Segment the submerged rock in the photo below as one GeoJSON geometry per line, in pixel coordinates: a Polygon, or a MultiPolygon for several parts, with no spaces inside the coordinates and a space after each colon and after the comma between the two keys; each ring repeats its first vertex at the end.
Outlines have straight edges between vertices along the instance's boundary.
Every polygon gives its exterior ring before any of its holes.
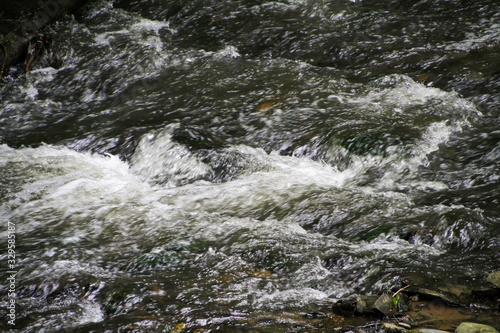
{"type": "MultiPolygon", "coordinates": [[[[411,286],[406,290],[408,294],[416,296],[420,299],[432,301],[440,301],[445,304],[455,306],[467,307],[473,303],[480,302],[482,307],[496,308],[495,303],[500,296],[500,288],[495,285],[495,272],[488,275],[488,283],[480,280],[469,282],[467,284],[449,283],[437,281],[434,282],[425,280],[425,277],[417,276],[405,277],[403,282],[411,286]]],[[[500,277],[500,271],[496,277],[498,280],[500,277]]]]}
{"type": "Polygon", "coordinates": [[[392,296],[389,294],[385,293],[379,296],[374,296],[360,295],[340,300],[334,304],[333,309],[334,313],[346,316],[357,314],[359,315],[371,317],[382,317],[398,312],[404,312],[410,309],[410,298],[402,292],[392,296]]]}
{"type": "Polygon", "coordinates": [[[465,306],[470,304],[472,295],[471,288],[466,286],[453,283],[440,282],[438,279],[434,280],[430,280],[423,275],[413,275],[404,278],[403,282],[410,286],[406,291],[411,295],[417,295],[420,299],[431,300],[439,300],[446,304],[465,306]]]}
{"type": "Polygon", "coordinates": [[[491,300],[496,300],[500,295],[500,289],[498,288],[486,286],[482,286],[482,287],[471,289],[471,293],[475,300],[479,299],[484,301],[491,300]]]}
{"type": "Polygon", "coordinates": [[[458,298],[454,295],[449,293],[445,293],[437,291],[424,288],[416,288],[414,291],[420,298],[432,300],[436,300],[436,299],[440,300],[446,304],[455,305],[461,305],[461,304],[458,298]]]}
{"type": "Polygon", "coordinates": [[[488,325],[480,324],[469,322],[463,322],[456,328],[455,333],[499,333],[496,329],[488,325]]]}

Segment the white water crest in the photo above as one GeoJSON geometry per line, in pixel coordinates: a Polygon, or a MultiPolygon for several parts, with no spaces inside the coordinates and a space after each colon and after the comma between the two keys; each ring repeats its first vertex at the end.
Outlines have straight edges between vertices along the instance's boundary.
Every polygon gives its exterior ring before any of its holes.
{"type": "MultiPolygon", "coordinates": [[[[28,76],[22,63],[3,70],[0,90],[0,237],[10,238],[15,226],[16,314],[19,332],[78,331],[278,331],[297,332],[330,330],[377,331],[376,319],[338,315],[333,304],[367,295],[402,293],[427,289],[458,298],[461,305],[475,304],[474,290],[483,291],[488,273],[499,270],[498,201],[499,162],[498,131],[498,65],[499,18],[494,0],[468,3],[432,0],[422,2],[291,0],[284,1],[204,0],[98,0],[44,27],[45,50],[38,50],[28,76]]],[[[494,299],[480,299],[480,307],[462,307],[459,314],[477,319],[493,316],[494,299]]],[[[0,308],[6,309],[10,297],[1,286],[0,308]]],[[[411,326],[427,325],[416,319],[411,326]]],[[[8,252],[0,256],[7,263],[8,252]]]]}
{"type": "Polygon", "coordinates": [[[143,180],[152,183],[159,183],[168,186],[175,186],[181,182],[192,181],[206,176],[210,170],[208,166],[197,160],[195,156],[184,146],[176,143],[171,140],[172,130],[177,126],[174,124],[159,132],[146,135],[142,138],[131,160],[131,171],[136,174],[143,180]]]}
{"type": "MultiPolygon", "coordinates": [[[[190,244],[192,239],[201,239],[221,245],[228,239],[234,240],[217,250],[230,257],[277,240],[285,243],[277,247],[298,258],[304,255],[301,249],[315,247],[314,243],[339,250],[339,246],[349,252],[359,252],[347,243],[331,236],[327,237],[305,231],[295,220],[293,212],[306,217],[317,209],[316,203],[309,201],[308,195],[328,195],[333,213],[343,205],[349,205],[353,198],[361,202],[376,200],[380,206],[375,214],[387,214],[396,206],[404,207],[409,204],[404,196],[389,196],[355,188],[345,188],[346,184],[356,173],[351,170],[339,171],[329,165],[304,158],[267,154],[261,150],[244,146],[226,148],[239,153],[246,158],[250,168],[232,180],[215,184],[205,180],[198,180],[182,186],[149,184],[152,178],[169,173],[184,180],[206,174],[209,167],[197,161],[195,156],[180,148],[168,135],[146,136],[133,158],[131,166],[115,157],[76,152],[70,149],[45,145],[38,148],[12,149],[2,145],[1,165],[17,177],[25,178],[26,182],[4,206],[4,217],[18,223],[18,232],[28,239],[35,239],[39,233],[50,235],[46,241],[51,259],[60,264],[68,251],[95,264],[105,258],[113,258],[115,251],[128,245],[127,257],[134,256],[144,244],[158,245],[151,255],[159,255],[164,245],[161,239],[166,236],[190,244]],[[50,245],[50,239],[57,239],[65,245],[59,250],[50,245]],[[98,245],[100,250],[93,249],[77,250],[87,243],[98,245]],[[99,245],[104,239],[107,243],[105,247],[99,245]]],[[[81,269],[74,265],[57,265],[53,267],[74,274],[79,274],[81,269]]],[[[395,247],[395,251],[428,251],[404,243],[395,247]]],[[[27,265],[35,276],[47,275],[47,267],[27,265]]],[[[294,283],[307,286],[310,276],[298,274],[294,283]]],[[[372,252],[376,257],[386,255],[388,251],[374,251],[368,248],[360,252],[372,252]]],[[[295,295],[296,291],[278,291],[275,297],[295,295]]],[[[320,269],[315,279],[323,280],[327,271],[320,269]]],[[[204,266],[201,259],[190,264],[204,266]]],[[[252,264],[245,263],[245,270],[252,270],[252,264]]],[[[109,274],[98,270],[95,274],[101,276],[109,274]]],[[[257,298],[256,302],[268,303],[257,298]]],[[[362,260],[357,264],[364,265],[362,260]]]]}

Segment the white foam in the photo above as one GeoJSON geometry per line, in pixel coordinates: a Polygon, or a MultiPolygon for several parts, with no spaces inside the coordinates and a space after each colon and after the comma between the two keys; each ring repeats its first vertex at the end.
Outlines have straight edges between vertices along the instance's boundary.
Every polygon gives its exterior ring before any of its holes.
{"type": "Polygon", "coordinates": [[[266,308],[275,310],[280,309],[284,309],[290,307],[303,307],[312,304],[317,304],[330,296],[326,293],[312,288],[301,288],[297,289],[277,290],[270,294],[264,294],[257,296],[252,305],[258,309],[266,309],[266,308]]]}
{"type": "Polygon", "coordinates": [[[65,221],[64,216],[77,215],[81,218],[95,214],[99,207],[119,205],[124,198],[122,191],[133,195],[144,190],[145,185],[128,171],[128,165],[115,156],[106,156],[77,152],[67,148],[44,145],[37,148],[12,149],[3,147],[0,159],[0,165],[13,162],[17,172],[29,180],[7,205],[11,207],[18,207],[10,213],[12,218],[22,216],[27,217],[27,222],[19,225],[20,232],[34,230],[45,223],[43,216],[39,216],[41,211],[46,211],[52,212],[44,218],[55,219],[52,223],[65,224],[70,221],[75,223],[74,229],[61,229],[63,240],[68,243],[76,242],[82,239],[91,232],[97,233],[100,229],[98,220],[93,221],[93,227],[78,224],[77,220],[73,220],[65,221]],[[58,219],[54,214],[59,215],[58,219]]]}
{"type": "Polygon", "coordinates": [[[448,98],[449,94],[439,89],[427,87],[421,84],[414,82],[411,78],[403,76],[388,76],[376,81],[377,84],[386,85],[392,80],[397,82],[394,86],[378,91],[370,91],[366,97],[366,101],[370,101],[372,103],[382,102],[386,105],[396,105],[399,107],[398,112],[401,112],[401,108],[407,108],[408,106],[421,105],[426,104],[430,99],[439,98],[437,99],[448,98]]]}
{"type": "Polygon", "coordinates": [[[499,41],[500,39],[500,24],[495,22],[496,19],[498,22],[498,18],[492,18],[490,22],[485,21],[481,23],[484,28],[476,33],[472,33],[470,32],[465,34],[466,38],[460,41],[447,43],[445,46],[445,50],[450,51],[468,51],[482,47],[484,45],[488,46],[499,41]]]}
{"type": "MultiPolygon", "coordinates": [[[[143,137],[131,168],[117,157],[75,152],[69,149],[44,145],[38,148],[14,149],[0,145],[0,166],[12,161],[20,172],[39,166],[42,171],[27,177],[33,177],[21,192],[28,191],[29,186],[42,187],[34,199],[19,202],[8,218],[23,218],[24,224],[18,223],[19,235],[34,237],[41,229],[66,247],[76,248],[94,240],[106,240],[106,245],[93,253],[79,252],[84,257],[93,258],[91,262],[84,263],[74,257],[65,258],[51,247],[45,251],[46,264],[39,265],[30,273],[32,277],[42,276],[56,279],[65,274],[89,274],[110,277],[117,272],[99,267],[96,263],[123,250],[123,244],[127,244],[126,255],[132,257],[144,253],[144,248],[155,244],[150,254],[159,254],[165,247],[154,242],[167,235],[175,240],[169,242],[188,247],[192,238],[224,245],[227,239],[233,240],[216,251],[212,249],[194,259],[190,264],[220,271],[234,270],[238,275],[255,269],[252,262],[240,258],[240,253],[277,241],[286,256],[305,256],[308,262],[297,268],[293,279],[286,283],[269,284],[263,291],[261,283],[263,279],[253,275],[240,279],[218,296],[218,301],[225,302],[237,301],[240,307],[246,302],[260,309],[280,309],[320,302],[333,295],[339,297],[353,291],[351,286],[332,282],[338,272],[325,269],[319,259],[301,251],[305,249],[329,249],[351,253],[363,253],[363,260],[352,264],[363,270],[373,258],[410,256],[416,253],[431,254],[426,247],[421,248],[403,241],[389,242],[381,238],[369,243],[354,244],[335,238],[307,232],[292,218],[275,219],[266,217],[262,220],[251,217],[256,211],[279,208],[288,209],[286,205],[295,200],[304,201],[304,194],[327,190],[332,201],[332,211],[345,203],[349,205],[351,200],[377,200],[384,195],[366,193],[355,187],[345,188],[354,171],[340,172],[331,166],[305,158],[267,154],[263,150],[244,146],[229,147],[252,160],[253,166],[236,178],[225,183],[215,184],[204,181],[176,187],[152,186],[148,183],[157,173],[179,171],[176,175],[182,178],[197,176],[188,166],[196,168],[199,162],[195,156],[172,141],[168,130],[143,137]],[[324,289],[311,288],[311,285],[322,285],[324,289]]],[[[101,321],[100,309],[92,303],[81,316],[82,321],[101,321]]],[[[402,193],[400,197],[388,198],[387,201],[407,202],[402,193]]],[[[206,172],[207,165],[203,165],[199,171],[206,172]]],[[[380,207],[376,214],[382,214],[384,208],[380,207]]]]}
{"type": "Polygon", "coordinates": [[[38,89],[30,82],[31,83],[28,83],[26,87],[24,86],[20,87],[21,91],[25,93],[27,98],[31,100],[35,100],[39,93],[38,89]]]}
{"type": "Polygon", "coordinates": [[[241,55],[236,47],[232,46],[229,45],[224,48],[216,53],[216,56],[222,57],[237,58],[241,56],[241,55]]]}
{"type": "Polygon", "coordinates": [[[49,82],[53,80],[55,75],[56,73],[57,75],[58,70],[52,67],[45,67],[43,68],[37,69],[30,71],[30,77],[31,79],[35,79],[37,83],[42,82],[49,82]]]}
{"type": "Polygon", "coordinates": [[[97,302],[84,300],[78,303],[81,309],[81,313],[78,313],[77,324],[80,325],[90,323],[95,323],[103,321],[105,317],[104,312],[101,307],[97,302]]]}
{"type": "Polygon", "coordinates": [[[141,140],[131,160],[131,171],[139,176],[143,180],[154,184],[160,183],[166,186],[175,186],[179,182],[195,180],[208,174],[210,170],[208,166],[199,161],[182,145],[175,143],[171,140],[172,135],[171,132],[176,126],[170,126],[166,129],[155,134],[149,134],[144,136],[141,140]]]}
{"type": "Polygon", "coordinates": [[[111,45],[111,41],[117,36],[121,35],[125,35],[129,34],[129,31],[125,29],[121,29],[121,30],[114,31],[101,33],[94,36],[95,43],[98,45],[107,46],[111,45]]]}
{"type": "Polygon", "coordinates": [[[75,259],[70,259],[66,260],[55,260],[49,263],[44,263],[39,265],[29,273],[34,277],[38,276],[47,279],[52,279],[57,281],[60,277],[66,274],[73,274],[77,275],[84,274],[93,274],[98,277],[110,277],[114,275],[112,273],[104,269],[93,264],[85,263],[75,259]]]}
{"type": "MultiPolygon", "coordinates": [[[[392,117],[395,121],[400,119],[409,124],[419,126],[422,117],[437,116],[450,121],[463,121],[469,117],[481,115],[474,104],[462,98],[457,94],[453,92],[448,92],[421,84],[404,75],[390,75],[375,81],[367,94],[350,98],[347,102],[357,104],[363,112],[368,115],[372,114],[388,117],[392,117]]],[[[391,121],[389,119],[383,121],[391,121]]]]}
{"type": "Polygon", "coordinates": [[[130,29],[134,31],[152,31],[156,34],[158,34],[160,30],[165,28],[172,32],[174,32],[174,30],[170,29],[170,26],[168,22],[152,20],[141,18],[140,20],[132,25],[131,25],[130,29]]]}

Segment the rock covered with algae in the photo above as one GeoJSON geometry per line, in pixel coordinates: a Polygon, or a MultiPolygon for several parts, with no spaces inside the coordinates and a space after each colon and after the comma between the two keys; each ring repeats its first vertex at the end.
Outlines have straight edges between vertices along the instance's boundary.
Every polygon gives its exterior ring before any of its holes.
{"type": "Polygon", "coordinates": [[[463,322],[456,328],[455,333],[500,333],[496,329],[488,325],[480,324],[469,322],[463,322]]]}

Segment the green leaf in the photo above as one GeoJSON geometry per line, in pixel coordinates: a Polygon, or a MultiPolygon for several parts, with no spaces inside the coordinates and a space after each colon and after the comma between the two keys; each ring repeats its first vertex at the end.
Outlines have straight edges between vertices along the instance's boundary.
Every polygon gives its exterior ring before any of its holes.
{"type": "Polygon", "coordinates": [[[399,300],[400,298],[400,294],[397,294],[397,295],[393,297],[393,303],[396,308],[398,305],[399,300]]]}

